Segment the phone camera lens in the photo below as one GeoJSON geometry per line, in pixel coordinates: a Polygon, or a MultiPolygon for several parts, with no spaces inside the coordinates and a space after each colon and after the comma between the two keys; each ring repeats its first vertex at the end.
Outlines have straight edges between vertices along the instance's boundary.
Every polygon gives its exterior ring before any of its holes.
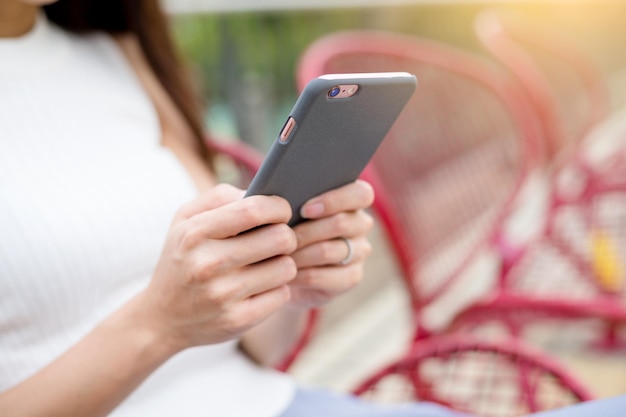
{"type": "Polygon", "coordinates": [[[341,91],[339,87],[336,86],[336,87],[331,88],[328,93],[328,96],[332,98],[337,96],[340,92],[341,91]]]}

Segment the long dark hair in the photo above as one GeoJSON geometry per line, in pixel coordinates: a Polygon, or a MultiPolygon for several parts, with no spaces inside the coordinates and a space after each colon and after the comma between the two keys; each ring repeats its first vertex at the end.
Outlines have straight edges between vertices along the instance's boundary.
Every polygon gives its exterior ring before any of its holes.
{"type": "Polygon", "coordinates": [[[160,82],[182,114],[190,127],[197,141],[197,150],[210,164],[212,155],[204,144],[204,129],[202,121],[202,107],[201,102],[192,85],[190,77],[175,47],[166,18],[157,0],[62,0],[43,7],[49,19],[67,30],[75,32],[103,31],[113,34],[131,33],[135,35],[149,64],[160,82]]]}

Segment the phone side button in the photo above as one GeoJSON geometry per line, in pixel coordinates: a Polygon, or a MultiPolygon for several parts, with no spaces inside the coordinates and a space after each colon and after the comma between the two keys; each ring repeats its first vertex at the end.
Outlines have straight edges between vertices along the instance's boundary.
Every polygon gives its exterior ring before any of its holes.
{"type": "Polygon", "coordinates": [[[284,143],[287,142],[293,130],[296,125],[296,121],[292,118],[294,117],[289,117],[282,130],[279,136],[280,141],[284,143]]]}

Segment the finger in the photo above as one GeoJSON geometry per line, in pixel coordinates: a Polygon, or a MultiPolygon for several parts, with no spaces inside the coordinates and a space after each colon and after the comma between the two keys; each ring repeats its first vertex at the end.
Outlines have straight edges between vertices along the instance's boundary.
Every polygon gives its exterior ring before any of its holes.
{"type": "Polygon", "coordinates": [[[182,219],[188,219],[195,215],[224,205],[242,199],[246,192],[228,184],[218,184],[218,185],[203,193],[198,197],[182,206],[177,213],[177,218],[182,219]]]}
{"type": "Polygon", "coordinates": [[[300,288],[307,290],[321,291],[330,296],[337,296],[353,288],[361,282],[363,275],[363,265],[360,263],[355,263],[341,267],[334,266],[299,269],[296,278],[290,282],[289,286],[295,289],[300,288]]]}
{"type": "Polygon", "coordinates": [[[332,215],[344,211],[353,211],[369,207],[372,203],[374,199],[374,191],[370,184],[362,180],[358,180],[347,185],[327,192],[308,201],[301,209],[302,218],[315,219],[332,215]]]}
{"type": "Polygon", "coordinates": [[[286,285],[285,285],[248,298],[235,307],[234,313],[242,317],[254,317],[256,318],[250,327],[253,327],[264,320],[285,305],[289,300],[291,295],[290,288],[286,285]]]}
{"type": "Polygon", "coordinates": [[[281,197],[257,195],[235,201],[208,211],[197,214],[188,220],[188,227],[196,233],[207,238],[220,239],[231,237],[260,226],[279,223],[287,223],[291,217],[291,208],[288,202],[281,197]]]}
{"type": "Polygon", "coordinates": [[[294,279],[297,273],[297,269],[293,260],[287,256],[281,256],[258,264],[216,277],[206,282],[204,288],[204,292],[207,299],[224,304],[231,304],[236,303],[265,292],[284,286],[294,279]]]}
{"type": "Polygon", "coordinates": [[[298,271],[294,261],[290,256],[278,256],[247,267],[239,271],[232,279],[239,287],[239,295],[242,299],[252,297],[279,287],[286,285],[296,277],[298,271]]]}
{"type": "Polygon", "coordinates": [[[291,254],[296,248],[296,239],[293,230],[285,224],[279,224],[262,227],[250,232],[227,239],[219,240],[208,240],[194,251],[198,273],[205,278],[216,276],[230,271],[248,266],[277,256],[291,254]]]}
{"type": "Polygon", "coordinates": [[[302,223],[294,227],[294,231],[298,241],[298,249],[302,248],[317,242],[343,237],[348,238],[366,234],[372,229],[374,222],[372,216],[362,210],[352,212],[344,212],[328,217],[312,221],[302,223]]]}
{"type": "Polygon", "coordinates": [[[316,243],[308,246],[295,252],[291,255],[298,269],[322,266],[337,266],[341,267],[340,262],[347,258],[351,254],[351,262],[359,262],[364,260],[371,252],[371,246],[369,242],[364,236],[360,238],[350,239],[351,251],[343,239],[334,239],[316,243]]]}

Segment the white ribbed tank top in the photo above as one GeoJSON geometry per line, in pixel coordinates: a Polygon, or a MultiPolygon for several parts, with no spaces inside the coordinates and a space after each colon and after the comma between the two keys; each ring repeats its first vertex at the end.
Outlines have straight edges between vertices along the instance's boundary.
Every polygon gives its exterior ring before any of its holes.
{"type": "MultiPolygon", "coordinates": [[[[160,131],[156,112],[115,42],[104,34],[81,36],[69,34],[49,23],[42,14],[31,32],[20,38],[0,40],[0,391],[5,390],[41,369],[89,332],[95,325],[148,283],[176,208],[196,195],[195,187],[183,167],[170,151],[160,145],[160,131]]],[[[180,353],[155,372],[111,415],[117,417],[159,416],[212,417],[268,417],[278,415],[293,397],[294,383],[288,376],[255,367],[236,348],[236,341],[194,349],[180,353]]]]}

